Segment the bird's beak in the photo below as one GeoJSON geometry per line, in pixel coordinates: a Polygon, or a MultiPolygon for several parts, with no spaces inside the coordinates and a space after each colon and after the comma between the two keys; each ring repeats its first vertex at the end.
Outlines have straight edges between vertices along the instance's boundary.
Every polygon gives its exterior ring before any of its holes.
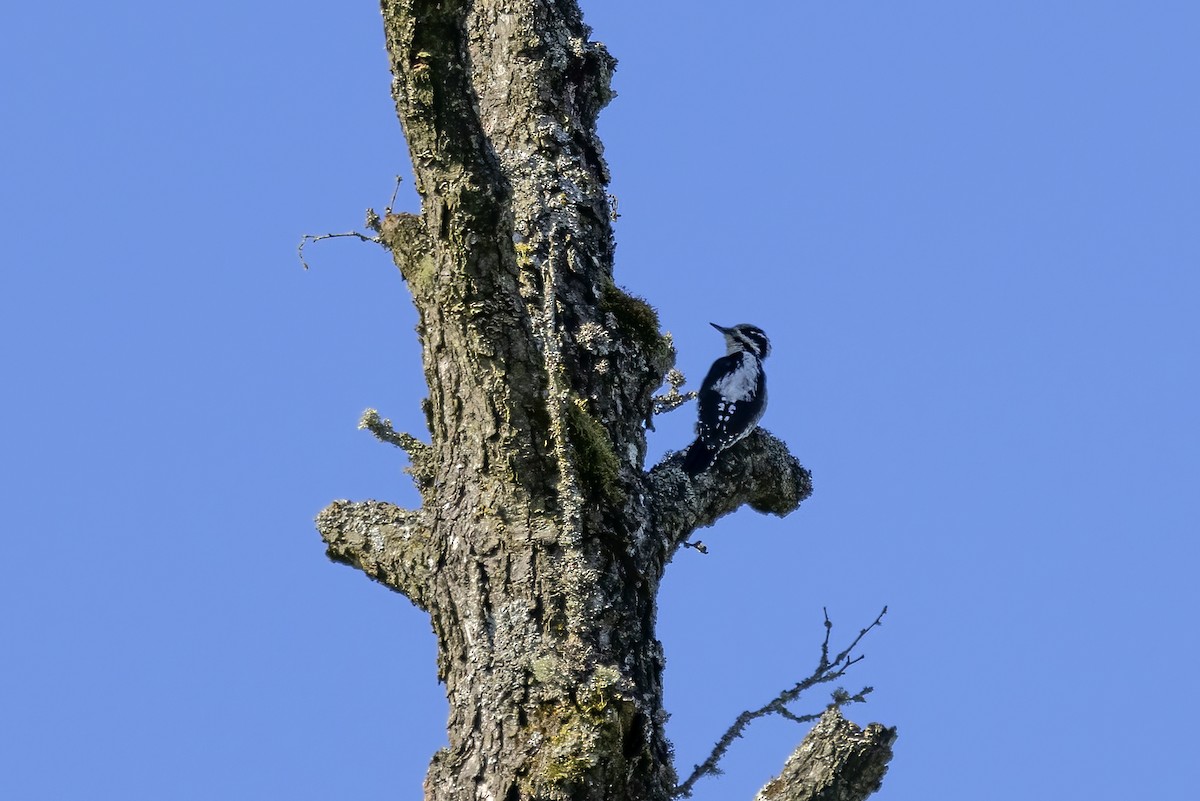
{"type": "Polygon", "coordinates": [[[714,323],[709,322],[711,326],[724,334],[728,334],[730,329],[724,327],[714,323]]]}

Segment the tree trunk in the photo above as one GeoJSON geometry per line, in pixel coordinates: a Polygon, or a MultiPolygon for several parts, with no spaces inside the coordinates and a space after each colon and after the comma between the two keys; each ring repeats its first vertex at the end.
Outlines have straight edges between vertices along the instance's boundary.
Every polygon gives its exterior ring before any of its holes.
{"type": "Polygon", "coordinates": [[[430,614],[439,644],[438,673],[450,700],[449,745],[434,756],[425,784],[425,798],[443,801],[542,799],[669,799],[677,783],[664,726],[661,645],[655,637],[656,596],[665,566],[690,532],[747,503],[762,511],[787,515],[811,492],[809,475],[779,441],[761,429],[721,457],[714,469],[689,480],[675,455],[646,472],[645,425],[675,352],[650,305],[615,286],[607,169],[595,131],[596,115],[608,101],[614,60],[589,34],[574,0],[384,0],[382,8],[396,105],[407,139],[422,205],[420,215],[388,213],[378,229],[414,296],[429,396],[424,403],[431,443],[404,438],[423,505],[410,511],[382,502],[334,502],[317,519],[331,555],[404,594],[430,614]]]}

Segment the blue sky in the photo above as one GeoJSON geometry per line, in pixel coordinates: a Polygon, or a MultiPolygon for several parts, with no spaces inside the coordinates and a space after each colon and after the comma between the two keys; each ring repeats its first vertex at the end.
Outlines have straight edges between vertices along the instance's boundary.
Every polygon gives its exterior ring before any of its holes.
{"type": "MultiPolygon", "coordinates": [[[[772,336],[770,428],[814,471],[816,495],[784,521],[743,511],[701,534],[711,553],[682,552],[669,571],[660,605],[673,739],[685,774],[733,719],[808,672],[816,658],[824,606],[845,640],[887,604],[891,611],[846,683],[877,688],[849,717],[899,726],[896,757],[878,799],[1191,797],[1194,750],[1181,730],[1198,715],[1196,617],[1200,250],[1200,7],[1182,2],[841,3],[769,2],[736,10],[626,2],[584,2],[587,19],[621,62],[601,125],[619,203],[617,280],[656,304],[693,382],[722,348],[709,323],[756,322],[772,336]]],[[[22,4],[3,13],[0,188],[5,266],[0,308],[6,557],[0,563],[0,797],[26,799],[415,797],[446,720],[428,621],[404,599],[325,559],[311,517],[335,497],[416,502],[401,454],[354,427],[367,406],[420,433],[423,390],[411,303],[385,251],[347,239],[310,245],[306,273],[294,252],[300,235],[360,228],[366,206],[385,207],[395,174],[408,175],[374,3],[265,2],[249,4],[22,4]]],[[[726,776],[699,784],[696,799],[751,798],[804,733],[786,721],[757,723],[729,754],[726,776]]],[[[688,441],[693,410],[661,419],[651,447],[658,455],[688,441]]],[[[407,178],[399,206],[415,207],[407,178]]]]}

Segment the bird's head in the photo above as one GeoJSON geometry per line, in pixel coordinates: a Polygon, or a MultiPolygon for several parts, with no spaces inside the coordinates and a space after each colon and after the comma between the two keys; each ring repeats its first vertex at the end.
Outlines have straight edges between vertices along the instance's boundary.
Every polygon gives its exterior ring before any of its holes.
{"type": "Polygon", "coordinates": [[[740,324],[727,328],[713,323],[709,324],[724,335],[727,347],[727,355],[743,351],[749,352],[760,359],[765,359],[770,351],[770,343],[762,329],[752,324],[740,324]]]}

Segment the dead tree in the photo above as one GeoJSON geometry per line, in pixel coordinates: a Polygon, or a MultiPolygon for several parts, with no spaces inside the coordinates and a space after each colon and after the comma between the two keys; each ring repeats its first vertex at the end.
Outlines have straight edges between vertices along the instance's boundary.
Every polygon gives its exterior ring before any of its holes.
{"type": "MultiPolygon", "coordinates": [[[[364,424],[407,451],[423,505],[413,511],[378,501],[332,503],[317,518],[329,555],[403,594],[429,614],[438,640],[438,674],[450,701],[449,746],[434,755],[424,787],[429,801],[516,801],[520,799],[668,799],[691,790],[679,784],[664,727],[661,645],[655,637],[656,596],[665,567],[691,532],[744,505],[785,516],[811,493],[810,476],[779,440],[761,429],[725,454],[711,470],[689,480],[675,455],[646,471],[646,426],[675,354],[651,306],[614,284],[609,175],[595,130],[596,116],[609,100],[614,59],[590,35],[573,0],[382,0],[396,108],[409,145],[422,211],[369,216],[376,240],[388,247],[413,296],[429,396],[424,402],[430,442],[396,432],[374,414],[364,424]]],[[[864,732],[838,718],[824,719],[763,794],[768,799],[863,798],[876,787],[890,753],[890,731],[877,726],[864,732]]]]}

